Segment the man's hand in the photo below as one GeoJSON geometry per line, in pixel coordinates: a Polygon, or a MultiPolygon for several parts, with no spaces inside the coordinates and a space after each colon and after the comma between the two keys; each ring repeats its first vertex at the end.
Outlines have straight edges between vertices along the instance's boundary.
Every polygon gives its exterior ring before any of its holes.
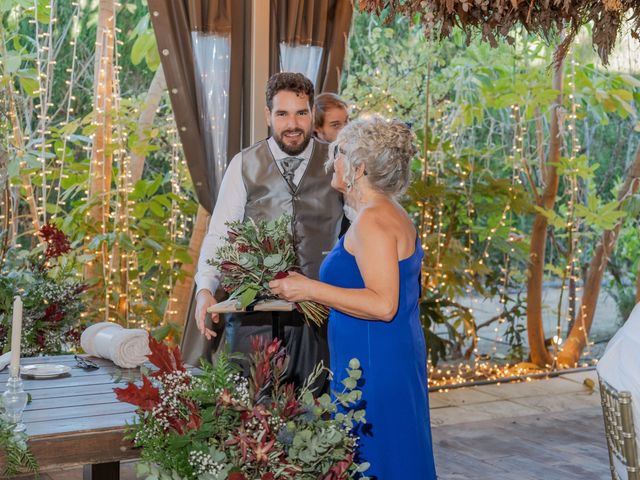
{"type": "MultiPolygon", "coordinates": [[[[196,298],[196,310],[195,314],[198,330],[209,340],[218,335],[216,332],[206,327],[206,321],[207,309],[217,303],[217,301],[209,290],[203,289],[198,292],[196,298]]],[[[217,324],[219,321],[219,315],[216,313],[211,313],[212,322],[217,324]]]]}

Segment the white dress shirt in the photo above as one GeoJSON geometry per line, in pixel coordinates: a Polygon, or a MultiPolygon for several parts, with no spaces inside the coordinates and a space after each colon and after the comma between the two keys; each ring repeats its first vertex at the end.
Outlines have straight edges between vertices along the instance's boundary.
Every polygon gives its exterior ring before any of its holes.
{"type": "MultiPolygon", "coordinates": [[[[194,278],[196,285],[196,292],[206,289],[214,293],[219,285],[220,273],[215,267],[206,262],[213,258],[218,248],[223,245],[227,235],[227,228],[226,223],[243,220],[247,198],[247,194],[242,175],[242,152],[233,157],[225,172],[206,236],[202,244],[198,261],[197,272],[194,278]]],[[[313,150],[313,138],[304,151],[295,157],[304,159],[294,173],[294,182],[297,186],[306,169],[313,150]]],[[[274,139],[270,137],[267,142],[269,148],[276,161],[278,167],[282,173],[282,167],[278,160],[292,156],[280,150],[274,139]]]]}

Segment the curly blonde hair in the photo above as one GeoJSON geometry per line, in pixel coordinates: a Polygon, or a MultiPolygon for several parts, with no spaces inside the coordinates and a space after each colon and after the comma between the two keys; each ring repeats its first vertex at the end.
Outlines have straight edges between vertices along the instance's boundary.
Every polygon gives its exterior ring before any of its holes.
{"type": "MultiPolygon", "coordinates": [[[[348,124],[340,131],[336,140],[330,148],[330,153],[337,145],[345,152],[343,181],[348,185],[354,185],[357,166],[363,164],[369,183],[375,190],[390,196],[398,196],[404,193],[409,185],[411,178],[411,162],[417,153],[414,134],[406,124],[396,119],[387,120],[378,115],[370,115],[356,120],[348,124]]],[[[331,155],[327,163],[328,168],[332,167],[335,159],[331,155]]]]}

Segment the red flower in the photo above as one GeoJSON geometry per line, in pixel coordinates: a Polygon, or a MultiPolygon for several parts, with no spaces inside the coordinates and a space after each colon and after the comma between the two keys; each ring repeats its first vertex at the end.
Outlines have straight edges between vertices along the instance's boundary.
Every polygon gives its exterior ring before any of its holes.
{"type": "Polygon", "coordinates": [[[285,278],[290,275],[289,274],[289,273],[285,271],[280,271],[275,274],[274,279],[280,279],[285,278]]]}
{"type": "Polygon", "coordinates": [[[263,474],[260,480],[275,480],[275,478],[276,478],[274,474],[270,472],[266,472],[268,473],[263,474]]]}
{"type": "Polygon", "coordinates": [[[187,430],[197,430],[200,428],[201,422],[201,418],[197,411],[197,407],[194,403],[189,419],[189,420],[186,426],[187,430]]]}
{"type": "Polygon", "coordinates": [[[126,388],[115,388],[113,389],[118,400],[124,402],[136,405],[144,411],[151,411],[160,401],[160,393],[158,388],[154,387],[146,376],[142,376],[143,384],[141,388],[132,383],[129,383],[126,388]]]}
{"type": "Polygon", "coordinates": [[[268,382],[271,374],[271,370],[270,365],[268,361],[262,361],[256,364],[254,374],[252,375],[253,385],[253,391],[257,399],[266,383],[268,382]]]}
{"type": "Polygon", "coordinates": [[[262,246],[266,253],[271,253],[275,250],[274,249],[275,246],[273,241],[269,236],[262,241],[262,246]]]}
{"type": "Polygon", "coordinates": [[[71,249],[70,243],[65,234],[54,225],[47,223],[41,227],[38,233],[41,238],[48,244],[45,253],[46,260],[57,257],[70,251],[71,249]]]}
{"type": "Polygon", "coordinates": [[[260,354],[262,351],[264,347],[264,341],[263,337],[257,336],[253,336],[250,338],[251,346],[251,351],[256,354],[260,354]]]}
{"type": "Polygon", "coordinates": [[[344,480],[348,477],[345,474],[353,462],[352,454],[348,454],[346,458],[338,462],[332,466],[325,476],[323,476],[321,480],[344,480]]]}
{"type": "Polygon", "coordinates": [[[199,410],[197,404],[192,400],[185,400],[184,402],[190,412],[188,420],[186,422],[183,417],[174,417],[176,416],[168,417],[167,419],[171,428],[176,431],[179,435],[183,435],[186,430],[199,430],[201,423],[201,419],[199,415],[199,410]]]}
{"type": "Polygon", "coordinates": [[[269,458],[268,455],[272,448],[275,442],[275,439],[272,439],[266,442],[261,443],[255,447],[254,451],[255,453],[256,461],[264,463],[268,463],[269,458]]]}
{"type": "MultiPolygon", "coordinates": [[[[82,335],[82,331],[78,328],[72,328],[67,331],[66,336],[69,341],[73,343],[80,343],[80,338],[82,335]]],[[[0,338],[2,337],[2,333],[0,331],[0,338]]]]}
{"type": "Polygon", "coordinates": [[[224,406],[232,405],[234,402],[233,398],[230,391],[226,388],[225,387],[218,398],[218,403],[224,406]]]}
{"type": "Polygon", "coordinates": [[[222,261],[220,265],[221,270],[224,272],[224,271],[228,272],[236,270],[239,266],[235,263],[230,261],[222,261]]]}
{"type": "Polygon", "coordinates": [[[243,428],[238,432],[239,433],[224,443],[228,446],[237,445],[240,449],[243,461],[247,461],[249,452],[257,443],[255,439],[250,435],[243,428]]]}
{"type": "Polygon", "coordinates": [[[64,311],[60,310],[57,304],[53,303],[48,305],[45,311],[44,316],[45,314],[44,320],[50,322],[56,323],[61,321],[65,317],[64,311]]]}
{"type": "Polygon", "coordinates": [[[265,352],[268,359],[270,358],[281,350],[281,345],[282,341],[279,339],[273,339],[266,347],[265,352]]]}
{"type": "Polygon", "coordinates": [[[238,236],[238,232],[232,231],[234,230],[229,230],[227,233],[229,243],[234,243],[236,239],[238,236]]]}
{"type": "Polygon", "coordinates": [[[284,393],[286,401],[286,404],[282,412],[282,417],[286,419],[298,415],[301,411],[300,405],[299,401],[295,397],[295,388],[293,384],[286,384],[284,388],[284,393]]]}
{"type": "Polygon", "coordinates": [[[240,472],[233,472],[228,475],[227,480],[247,480],[245,476],[240,472]]]}
{"type": "Polygon", "coordinates": [[[238,246],[238,251],[242,253],[245,253],[249,251],[249,246],[245,245],[246,244],[242,244],[238,246]]]}
{"type": "Polygon", "coordinates": [[[270,427],[268,423],[267,418],[273,415],[266,409],[264,405],[260,404],[253,407],[253,417],[257,419],[262,425],[265,431],[269,431],[270,427]]]}

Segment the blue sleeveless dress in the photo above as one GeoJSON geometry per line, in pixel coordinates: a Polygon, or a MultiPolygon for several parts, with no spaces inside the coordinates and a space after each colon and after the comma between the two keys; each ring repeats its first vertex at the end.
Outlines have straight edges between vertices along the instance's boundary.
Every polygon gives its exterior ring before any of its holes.
{"type": "MultiPolygon", "coordinates": [[[[356,408],[365,408],[367,424],[357,426],[356,432],[360,437],[358,462],[368,461],[372,466],[363,474],[378,480],[410,479],[436,480],[431,436],[427,390],[426,351],[424,336],[419,317],[420,274],[423,252],[417,240],[416,249],[412,256],[399,262],[400,284],[399,306],[396,316],[389,322],[360,319],[331,309],[328,328],[331,369],[334,375],[331,385],[331,390],[341,392],[344,388],[341,382],[346,376],[349,359],[356,358],[360,361],[363,376],[358,385],[362,392],[361,404],[356,408]]],[[[320,280],[335,286],[345,288],[364,288],[364,283],[354,256],[344,249],[344,235],[325,259],[320,270],[320,280]]]]}

